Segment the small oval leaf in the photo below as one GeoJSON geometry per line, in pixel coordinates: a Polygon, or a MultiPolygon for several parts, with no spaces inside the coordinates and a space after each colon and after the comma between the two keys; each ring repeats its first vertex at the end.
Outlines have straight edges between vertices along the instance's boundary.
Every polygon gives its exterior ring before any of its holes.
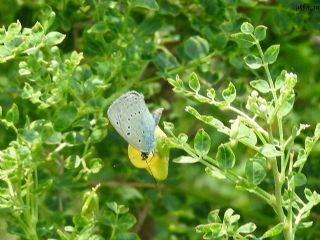
{"type": "Polygon", "coordinates": [[[262,239],[268,238],[278,235],[282,232],[283,228],[283,223],[280,223],[278,224],[272,228],[265,232],[261,238],[262,239]]]}
{"type": "Polygon", "coordinates": [[[132,7],[139,7],[144,8],[150,10],[155,10],[153,11],[159,10],[159,6],[156,0],[132,0],[131,3],[132,7]]]}
{"type": "Polygon", "coordinates": [[[248,22],[244,22],[244,24],[243,22],[240,28],[242,33],[247,34],[252,34],[254,30],[254,28],[252,24],[248,22]]]}
{"type": "Polygon", "coordinates": [[[254,223],[248,223],[246,224],[245,224],[239,227],[237,231],[239,233],[243,233],[245,234],[252,233],[254,230],[255,232],[256,226],[254,223]]]}
{"type": "Polygon", "coordinates": [[[198,93],[200,89],[200,83],[197,75],[194,72],[190,75],[189,86],[194,92],[198,93]]]}
{"type": "Polygon", "coordinates": [[[194,144],[194,148],[199,156],[203,156],[207,154],[208,154],[209,151],[211,146],[211,140],[209,135],[202,129],[200,129],[197,133],[195,137],[194,144]]]}
{"type": "Polygon", "coordinates": [[[271,91],[270,87],[267,81],[259,79],[260,80],[254,80],[250,82],[250,85],[257,90],[262,93],[269,93],[267,92],[271,91]]]}
{"type": "Polygon", "coordinates": [[[267,27],[262,25],[260,25],[256,27],[254,31],[254,36],[260,41],[264,40],[266,36],[266,33],[267,27]]]}
{"type": "Polygon", "coordinates": [[[281,152],[276,149],[274,145],[270,144],[266,144],[262,147],[261,147],[260,151],[262,155],[268,158],[271,158],[276,157],[281,155],[281,152]]]}
{"type": "Polygon", "coordinates": [[[247,178],[249,182],[255,185],[257,185],[261,183],[266,176],[266,171],[264,161],[265,163],[265,158],[259,158],[255,157],[257,158],[253,158],[249,159],[246,163],[245,172],[247,178]]]}
{"type": "Polygon", "coordinates": [[[181,164],[190,164],[195,163],[200,161],[200,159],[199,158],[195,158],[188,156],[181,156],[175,159],[173,159],[173,162],[181,164]]]}
{"type": "Polygon", "coordinates": [[[271,64],[275,62],[278,56],[280,48],[280,45],[273,45],[269,47],[264,54],[264,60],[266,63],[271,64]]]}
{"type": "Polygon", "coordinates": [[[297,187],[305,185],[307,183],[307,179],[305,175],[302,173],[298,173],[293,176],[293,177],[296,188],[297,187]]]}
{"type": "Polygon", "coordinates": [[[228,169],[232,168],[235,164],[235,156],[230,146],[223,144],[222,144],[218,147],[218,151],[216,157],[217,162],[218,160],[219,166],[223,169],[228,169]]]}
{"type": "Polygon", "coordinates": [[[18,106],[14,103],[11,107],[6,114],[5,119],[6,117],[6,120],[13,123],[14,124],[18,123],[19,119],[19,111],[18,106]]]}
{"type": "Polygon", "coordinates": [[[236,91],[235,87],[232,82],[230,82],[227,88],[223,90],[222,95],[225,101],[229,103],[233,102],[235,100],[236,96],[236,91]]]}
{"type": "Polygon", "coordinates": [[[244,59],[245,62],[248,67],[252,69],[258,69],[262,66],[262,62],[261,58],[251,54],[251,55],[246,56],[244,59]]]}

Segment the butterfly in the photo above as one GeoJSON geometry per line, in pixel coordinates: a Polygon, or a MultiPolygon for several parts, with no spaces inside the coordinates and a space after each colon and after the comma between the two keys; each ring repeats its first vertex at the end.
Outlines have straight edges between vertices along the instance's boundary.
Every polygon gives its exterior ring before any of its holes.
{"type": "MultiPolygon", "coordinates": [[[[147,171],[157,179],[162,180],[167,177],[168,169],[168,159],[161,159],[155,151],[156,141],[156,137],[155,133],[157,133],[156,129],[162,114],[163,108],[158,109],[151,114],[144,100],[144,96],[136,91],[130,91],[121,95],[121,96],[112,103],[107,112],[110,122],[117,132],[129,143],[128,152],[129,157],[134,166],[147,169],[147,171]]],[[[164,134],[159,134],[162,138],[165,134],[159,129],[164,134]]]]}

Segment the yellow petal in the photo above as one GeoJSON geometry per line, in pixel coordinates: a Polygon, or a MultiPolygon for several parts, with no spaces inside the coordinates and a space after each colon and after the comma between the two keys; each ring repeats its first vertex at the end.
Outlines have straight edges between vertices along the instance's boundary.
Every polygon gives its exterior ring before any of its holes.
{"type": "MultiPolygon", "coordinates": [[[[155,179],[159,180],[163,180],[167,178],[168,174],[168,169],[169,155],[161,157],[160,159],[160,155],[157,153],[158,152],[149,154],[148,158],[145,160],[142,159],[141,152],[130,145],[128,145],[128,155],[131,162],[135,167],[139,168],[143,168],[147,170],[155,179]]],[[[157,139],[161,138],[166,137],[165,133],[157,126],[155,130],[155,135],[157,139]]]]}
{"type": "Polygon", "coordinates": [[[160,158],[159,155],[160,154],[155,153],[152,158],[148,161],[149,167],[145,169],[150,173],[148,174],[152,175],[155,179],[160,180],[164,180],[167,178],[168,174],[168,167],[169,159],[160,158]]]}
{"type": "MultiPolygon", "coordinates": [[[[129,143],[128,148],[128,155],[131,162],[136,168],[147,168],[148,166],[146,160],[144,160],[142,158],[141,153],[142,155],[141,151],[140,151],[136,149],[132,146],[129,143]]],[[[152,159],[153,155],[154,154],[149,154],[147,161],[148,160],[149,162],[152,159]]]]}

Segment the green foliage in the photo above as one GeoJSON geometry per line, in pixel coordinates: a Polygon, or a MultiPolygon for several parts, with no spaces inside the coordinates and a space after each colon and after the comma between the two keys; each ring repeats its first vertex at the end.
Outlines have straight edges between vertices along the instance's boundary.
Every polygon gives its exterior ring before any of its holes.
{"type": "Polygon", "coordinates": [[[254,239],[254,237],[251,233],[255,231],[256,227],[255,223],[249,223],[239,226],[240,215],[234,213],[234,209],[227,209],[224,214],[222,221],[219,216],[219,210],[215,210],[210,212],[208,216],[209,223],[207,224],[198,225],[195,230],[199,233],[204,233],[203,239],[226,239],[230,238],[237,239],[254,239]]]}
{"type": "Polygon", "coordinates": [[[203,236],[208,239],[242,239],[277,238],[283,235],[287,239],[315,239],[320,235],[317,207],[319,200],[318,160],[320,131],[319,118],[319,48],[318,38],[319,20],[318,11],[300,11],[295,9],[300,2],[227,1],[175,0],[76,1],[72,0],[56,1],[1,0],[0,6],[0,239],[9,239],[197,239],[203,236]],[[151,110],[164,106],[164,129],[167,134],[160,155],[171,151],[168,181],[155,184],[147,172],[134,168],[128,160],[126,142],[115,133],[106,116],[106,108],[119,96],[130,89],[143,93],[151,110]],[[297,75],[281,69],[295,70],[297,75]],[[217,209],[225,209],[223,217],[217,209]]]}
{"type": "MultiPolygon", "coordinates": [[[[295,130],[285,139],[283,127],[283,119],[292,109],[295,98],[294,88],[297,82],[297,78],[295,74],[282,71],[274,83],[268,66],[276,61],[279,53],[280,45],[273,45],[263,52],[259,41],[265,38],[265,28],[261,26],[255,29],[250,23],[246,22],[241,25],[241,32],[232,35],[239,44],[244,39],[242,34],[248,35],[252,46],[245,45],[241,47],[249,47],[256,46],[260,56],[249,54],[243,59],[249,68],[255,70],[263,66],[267,80],[254,80],[250,84],[254,89],[247,99],[246,106],[248,113],[231,105],[236,99],[237,94],[234,85],[230,82],[227,88],[222,91],[223,102],[215,99],[215,90],[209,89],[206,96],[200,94],[201,89],[198,78],[192,73],[189,85],[194,92],[190,92],[184,85],[178,76],[175,80],[169,78],[169,83],[174,86],[174,91],[183,94],[188,97],[192,97],[199,102],[216,106],[223,110],[229,110],[237,114],[236,119],[232,119],[230,128],[225,126],[216,119],[210,116],[200,114],[195,108],[188,106],[186,111],[206,124],[229,136],[229,141],[217,147],[216,159],[209,156],[207,151],[198,154],[199,131],[196,135],[194,149],[185,143],[181,144],[174,135],[171,139],[174,147],[183,150],[190,155],[183,158],[199,158],[199,161],[180,161],[180,163],[192,163],[199,162],[205,165],[207,174],[219,179],[228,179],[237,188],[257,195],[273,209],[278,218],[278,224],[265,232],[260,239],[272,237],[283,233],[285,239],[293,239],[301,223],[301,209],[308,205],[308,211],[320,202],[320,196],[317,192],[312,193],[313,198],[307,198],[305,203],[297,194],[295,189],[307,184],[307,177],[301,172],[307,159],[306,152],[310,152],[319,137],[319,124],[317,124],[314,138],[306,137],[305,149],[300,149],[298,156],[294,159],[295,151],[292,146],[295,139],[305,127],[302,125],[299,130],[295,130]],[[234,169],[236,164],[235,157],[230,145],[234,145],[236,140],[255,152],[255,156],[245,160],[245,174],[236,173],[234,169]],[[268,165],[272,168],[270,170],[274,183],[274,191],[269,192],[259,185],[267,179],[268,165]],[[278,135],[276,139],[273,128],[277,119],[278,135]],[[292,171],[294,166],[299,166],[299,172],[292,171]],[[266,95],[261,96],[256,90],[266,95]],[[252,118],[249,113],[254,114],[252,118]]],[[[232,215],[233,210],[228,209],[225,214],[223,222],[219,221],[197,226],[197,232],[204,233],[203,239],[227,239],[231,237],[235,239],[257,239],[254,235],[244,237],[239,233],[250,233],[255,230],[255,225],[249,224],[237,230],[233,223],[239,220],[240,216],[234,216],[234,221],[228,220],[232,215]]],[[[308,217],[310,212],[303,216],[308,217]]],[[[209,134],[206,138],[210,139],[209,134]]]]}

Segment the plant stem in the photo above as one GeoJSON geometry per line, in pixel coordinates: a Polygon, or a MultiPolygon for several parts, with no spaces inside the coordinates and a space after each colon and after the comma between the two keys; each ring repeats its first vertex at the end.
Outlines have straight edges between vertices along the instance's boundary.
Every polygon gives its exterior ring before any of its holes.
{"type": "Polygon", "coordinates": [[[279,180],[279,175],[276,158],[272,158],[274,159],[271,159],[271,165],[274,179],[275,187],[275,193],[276,201],[277,213],[281,221],[284,222],[285,218],[285,217],[282,206],[282,199],[281,188],[281,184],[279,180]]]}
{"type": "MultiPolygon", "coordinates": [[[[112,240],[115,238],[116,231],[117,225],[117,224],[113,225],[112,226],[112,231],[109,239],[112,240]]],[[[119,214],[117,213],[116,212],[116,217],[115,222],[117,223],[118,222],[118,218],[119,214]]]]}
{"type": "MultiPolygon", "coordinates": [[[[275,187],[276,212],[280,220],[284,224],[283,233],[286,240],[293,240],[292,229],[292,224],[288,224],[286,216],[283,210],[282,197],[282,186],[284,181],[285,163],[285,147],[283,133],[282,118],[277,116],[278,124],[279,138],[279,142],[281,153],[281,174],[279,174],[279,169],[277,165],[277,158],[272,158],[270,162],[272,169],[275,187]]],[[[256,45],[258,49],[269,84],[271,88],[275,108],[274,112],[276,116],[277,111],[276,109],[279,105],[275,87],[272,79],[268,64],[264,59],[264,54],[261,48],[260,44],[258,40],[256,40],[256,45]]],[[[272,127],[274,116],[272,116],[268,121],[268,125],[269,129],[268,130],[270,138],[270,143],[274,144],[272,127]]],[[[255,37],[252,35],[254,39],[255,37]]],[[[289,211],[288,214],[289,216],[289,211]]]]}

